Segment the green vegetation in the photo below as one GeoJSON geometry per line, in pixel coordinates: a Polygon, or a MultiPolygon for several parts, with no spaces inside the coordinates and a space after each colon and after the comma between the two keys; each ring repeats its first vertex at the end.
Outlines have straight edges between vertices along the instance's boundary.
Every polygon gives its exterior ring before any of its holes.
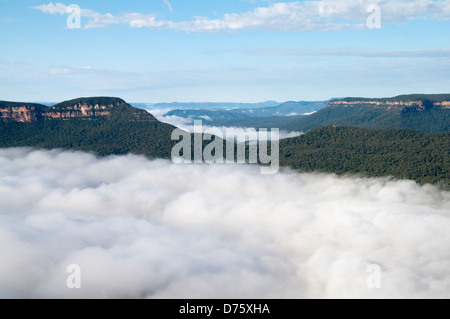
{"type": "Polygon", "coordinates": [[[71,107],[74,105],[82,104],[91,105],[101,105],[105,106],[110,105],[125,104],[127,103],[123,100],[119,98],[113,97],[88,97],[86,98],[79,98],[62,102],[55,105],[52,107],[59,108],[66,108],[71,107]]]}
{"type": "Polygon", "coordinates": [[[354,173],[372,177],[391,176],[401,179],[411,179],[421,183],[427,183],[438,184],[445,188],[450,188],[450,133],[427,134],[406,130],[370,130],[357,128],[336,126],[329,126],[312,131],[300,137],[287,139],[280,142],[280,164],[308,172],[315,171],[342,174],[354,173]]]}
{"type": "Polygon", "coordinates": [[[42,110],[48,107],[44,106],[46,105],[31,103],[12,102],[4,101],[0,101],[0,108],[6,108],[8,109],[14,107],[25,107],[30,108],[34,107],[37,110],[42,110]]]}
{"type": "MultiPolygon", "coordinates": [[[[374,107],[361,104],[349,107],[328,107],[308,117],[290,118],[293,130],[312,130],[300,137],[280,141],[280,164],[304,171],[316,171],[341,174],[359,174],[372,177],[391,176],[401,179],[411,179],[421,183],[437,184],[444,188],[450,189],[450,135],[448,127],[448,119],[450,110],[433,107],[420,111],[412,109],[374,107]],[[417,131],[446,133],[425,134],[417,131]],[[409,129],[391,129],[400,127],[409,129]]],[[[34,121],[22,123],[9,120],[0,121],[0,147],[32,147],[48,149],[56,148],[94,152],[100,155],[118,155],[131,153],[144,155],[150,158],[170,158],[173,145],[178,143],[170,140],[174,127],[160,122],[144,110],[134,108],[117,98],[84,98],[61,103],[54,106],[54,110],[64,110],[78,104],[109,106],[110,115],[66,120],[40,118],[34,121]]],[[[49,109],[42,105],[22,103],[0,102],[2,107],[22,106],[33,107],[44,112],[49,109]]],[[[254,117],[254,121],[262,127],[274,127],[269,122],[273,117],[261,118],[254,117]]],[[[281,121],[275,124],[286,124],[281,121]]],[[[204,141],[204,146],[210,142],[204,141]]]]}
{"type": "Polygon", "coordinates": [[[361,104],[359,105],[349,106],[327,107],[310,116],[296,119],[284,124],[280,128],[291,131],[302,131],[306,132],[310,130],[325,126],[333,125],[350,126],[372,129],[407,129],[414,130],[425,133],[432,133],[445,132],[449,131],[450,115],[450,109],[444,109],[434,108],[421,112],[413,111],[409,112],[400,108],[394,108],[390,109],[361,104]]]}
{"type": "Polygon", "coordinates": [[[151,158],[170,158],[172,145],[171,136],[174,127],[160,122],[134,122],[103,119],[87,120],[74,119],[65,121],[59,120],[45,120],[27,123],[8,122],[4,123],[0,122],[0,147],[21,147],[25,146],[48,149],[56,148],[96,152],[100,155],[115,155],[131,153],[145,155],[151,158]]]}
{"type": "Polygon", "coordinates": [[[231,109],[179,109],[173,110],[167,113],[166,116],[179,116],[187,119],[202,120],[208,125],[219,126],[223,123],[230,122],[232,127],[237,125],[241,126],[254,127],[252,123],[262,122],[266,122],[272,127],[272,121],[288,122],[292,120],[292,116],[299,116],[303,114],[312,113],[324,108],[328,105],[328,101],[306,102],[294,102],[286,102],[274,107],[231,109]],[[235,124],[231,121],[235,121],[239,124],[235,124]]]}

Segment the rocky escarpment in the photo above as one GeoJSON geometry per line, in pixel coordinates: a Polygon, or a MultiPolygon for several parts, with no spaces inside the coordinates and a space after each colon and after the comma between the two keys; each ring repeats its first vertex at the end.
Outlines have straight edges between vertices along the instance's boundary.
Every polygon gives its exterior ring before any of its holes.
{"type": "Polygon", "coordinates": [[[412,95],[404,95],[391,98],[363,98],[357,97],[331,100],[327,107],[309,116],[301,118],[294,119],[282,127],[286,131],[307,131],[321,127],[337,125],[344,126],[377,129],[401,129],[414,130],[425,133],[433,133],[446,132],[450,131],[450,94],[437,94],[433,95],[416,94],[412,95]]]}
{"type": "Polygon", "coordinates": [[[110,119],[119,119],[127,121],[152,122],[157,121],[153,116],[144,110],[134,108],[123,100],[118,98],[102,97],[95,97],[93,98],[81,98],[60,103],[50,107],[38,104],[11,102],[4,102],[0,101],[0,120],[8,122],[32,122],[42,120],[66,120],[73,119],[92,120],[101,118],[110,119]]]}
{"type": "Polygon", "coordinates": [[[36,121],[42,119],[42,112],[46,107],[46,106],[38,104],[25,103],[7,102],[0,102],[0,120],[7,121],[23,122],[27,122],[36,121]]]}
{"type": "Polygon", "coordinates": [[[391,98],[379,99],[355,98],[349,98],[330,101],[329,107],[341,107],[364,106],[371,106],[375,108],[384,108],[388,110],[393,109],[398,109],[404,112],[410,112],[414,111],[421,112],[432,108],[441,109],[450,109],[450,95],[446,94],[442,94],[440,95],[408,95],[391,98]]]}

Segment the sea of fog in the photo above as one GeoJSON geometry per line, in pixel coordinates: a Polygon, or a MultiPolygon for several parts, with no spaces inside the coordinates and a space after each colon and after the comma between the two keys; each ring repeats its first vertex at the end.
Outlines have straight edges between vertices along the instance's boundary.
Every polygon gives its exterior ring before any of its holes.
{"type": "Polygon", "coordinates": [[[429,185],[421,186],[413,182],[316,174],[303,174],[285,169],[274,175],[259,175],[259,167],[240,165],[177,165],[165,160],[151,161],[139,156],[130,156],[98,158],[93,155],[79,152],[43,151],[22,148],[0,150],[0,298],[30,297],[35,298],[364,298],[450,298],[450,194],[429,185]],[[80,267],[81,289],[69,289],[66,284],[68,276],[67,267],[74,264],[80,267]]]}

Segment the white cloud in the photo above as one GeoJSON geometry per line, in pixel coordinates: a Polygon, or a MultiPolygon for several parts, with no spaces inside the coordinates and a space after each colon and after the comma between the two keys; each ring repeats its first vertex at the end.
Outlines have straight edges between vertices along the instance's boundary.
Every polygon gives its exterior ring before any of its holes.
{"type": "MultiPolygon", "coordinates": [[[[155,21],[157,15],[153,14],[127,13],[120,16],[114,16],[110,13],[102,14],[89,9],[81,9],[80,13],[82,17],[87,18],[87,23],[83,26],[85,29],[106,27],[106,26],[114,24],[128,24],[132,27],[137,26],[142,21],[155,21]]],[[[49,4],[36,6],[32,8],[40,11],[46,13],[53,14],[68,15],[72,13],[71,9],[67,5],[60,3],[54,3],[50,2],[49,4]]]]}
{"type": "MultiPolygon", "coordinates": [[[[157,29],[167,29],[190,32],[215,32],[254,29],[301,32],[306,31],[332,31],[365,28],[367,19],[371,13],[367,12],[368,5],[377,4],[381,7],[383,23],[399,24],[407,20],[422,19],[431,19],[446,20],[450,19],[450,0],[435,1],[431,0],[350,0],[346,1],[334,0],[326,1],[307,1],[271,3],[264,7],[259,7],[251,11],[240,14],[235,13],[225,14],[221,19],[213,19],[206,17],[197,17],[190,21],[182,21],[158,20],[155,14],[130,13],[118,16],[114,16],[110,14],[101,14],[88,9],[82,9],[81,15],[89,19],[84,28],[91,28],[104,27],[111,24],[127,24],[131,27],[157,29]]],[[[45,13],[57,14],[67,14],[67,6],[61,3],[50,4],[32,7],[45,13]]],[[[171,9],[170,1],[165,4],[171,9]]]]}
{"type": "Polygon", "coordinates": [[[117,298],[285,298],[450,298],[450,292],[450,194],[431,186],[420,186],[410,181],[392,181],[385,179],[339,178],[333,175],[300,174],[287,170],[276,175],[261,176],[257,167],[234,165],[205,166],[201,165],[178,166],[163,160],[150,161],[142,157],[132,156],[99,158],[83,153],[21,149],[2,149],[0,156],[0,297],[117,298]],[[66,267],[71,264],[81,265],[82,288],[77,290],[66,289],[66,267]],[[367,267],[372,264],[381,265],[381,289],[368,289],[366,282],[368,278],[367,267]]]}
{"type": "MultiPolygon", "coordinates": [[[[154,111],[150,108],[147,110],[160,121],[164,123],[170,124],[182,130],[192,133],[194,133],[194,124],[193,126],[194,119],[190,116],[186,118],[173,115],[169,116],[165,115],[170,111],[166,110],[164,113],[159,110],[154,111]]],[[[202,125],[203,131],[211,129],[220,131],[222,135],[221,138],[232,140],[239,139],[243,140],[248,137],[245,131],[251,129],[256,129],[257,131],[261,128],[256,128],[225,126],[218,126],[202,125]],[[236,134],[229,136],[227,134],[227,129],[231,129],[235,131],[236,134]]],[[[280,140],[288,138],[296,137],[301,136],[304,132],[291,132],[280,130],[278,135],[280,140]]],[[[268,129],[269,135],[269,139],[271,136],[271,129],[268,129]]],[[[256,140],[250,140],[250,142],[256,142],[256,140]]],[[[206,115],[206,118],[203,119],[208,120],[206,115]]]]}
{"type": "MultiPolygon", "coordinates": [[[[194,133],[194,119],[192,116],[184,117],[173,115],[165,115],[174,109],[170,108],[154,108],[153,106],[149,106],[145,109],[154,116],[160,121],[164,123],[170,124],[182,130],[192,133],[194,133]]],[[[228,126],[218,126],[202,125],[203,131],[210,129],[218,130],[222,133],[222,137],[232,140],[235,140],[235,138],[248,138],[242,130],[247,130],[252,128],[245,127],[247,128],[228,126]],[[227,136],[226,131],[228,129],[234,129],[237,135],[231,136],[227,136]]],[[[302,132],[290,132],[282,130],[279,133],[279,139],[284,139],[288,138],[297,137],[305,133],[302,132]]],[[[211,118],[207,116],[200,116],[206,121],[211,121],[211,118]]],[[[299,115],[294,113],[288,116],[299,115]]],[[[269,131],[268,129],[270,139],[270,128],[269,131]]],[[[251,142],[255,142],[255,140],[251,140],[251,142]]],[[[261,128],[255,128],[257,130],[261,128]]]]}
{"type": "Polygon", "coordinates": [[[34,9],[42,11],[44,13],[55,14],[59,14],[63,15],[68,13],[68,6],[65,5],[61,3],[52,4],[54,3],[50,2],[50,3],[46,5],[42,5],[31,7],[34,9]]]}
{"type": "Polygon", "coordinates": [[[63,67],[54,67],[50,69],[50,74],[53,75],[60,75],[76,73],[84,72],[89,71],[95,71],[94,68],[90,67],[91,66],[81,67],[67,67],[61,66],[63,67]]]}
{"type": "Polygon", "coordinates": [[[173,7],[169,0],[164,0],[164,3],[168,8],[171,13],[174,11],[173,8],[173,7]]]}

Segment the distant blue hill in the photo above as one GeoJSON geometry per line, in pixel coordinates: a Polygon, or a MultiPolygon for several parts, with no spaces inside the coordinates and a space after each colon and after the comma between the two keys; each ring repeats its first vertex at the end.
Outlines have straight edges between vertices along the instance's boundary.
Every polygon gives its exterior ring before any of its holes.
{"type": "Polygon", "coordinates": [[[251,103],[245,103],[223,102],[189,102],[185,103],[181,102],[165,103],[159,103],[153,104],[154,107],[159,108],[182,109],[207,109],[228,108],[232,109],[236,108],[240,109],[241,108],[259,108],[272,107],[280,105],[280,103],[275,101],[265,101],[267,102],[251,103]]]}
{"type": "Polygon", "coordinates": [[[176,116],[186,118],[193,120],[205,120],[210,122],[251,119],[258,118],[281,117],[290,117],[308,115],[318,111],[326,107],[329,101],[322,101],[306,102],[308,101],[294,102],[291,101],[280,104],[276,106],[268,107],[246,108],[233,109],[229,110],[221,109],[177,109],[170,111],[165,115],[170,116],[176,116]]]}

